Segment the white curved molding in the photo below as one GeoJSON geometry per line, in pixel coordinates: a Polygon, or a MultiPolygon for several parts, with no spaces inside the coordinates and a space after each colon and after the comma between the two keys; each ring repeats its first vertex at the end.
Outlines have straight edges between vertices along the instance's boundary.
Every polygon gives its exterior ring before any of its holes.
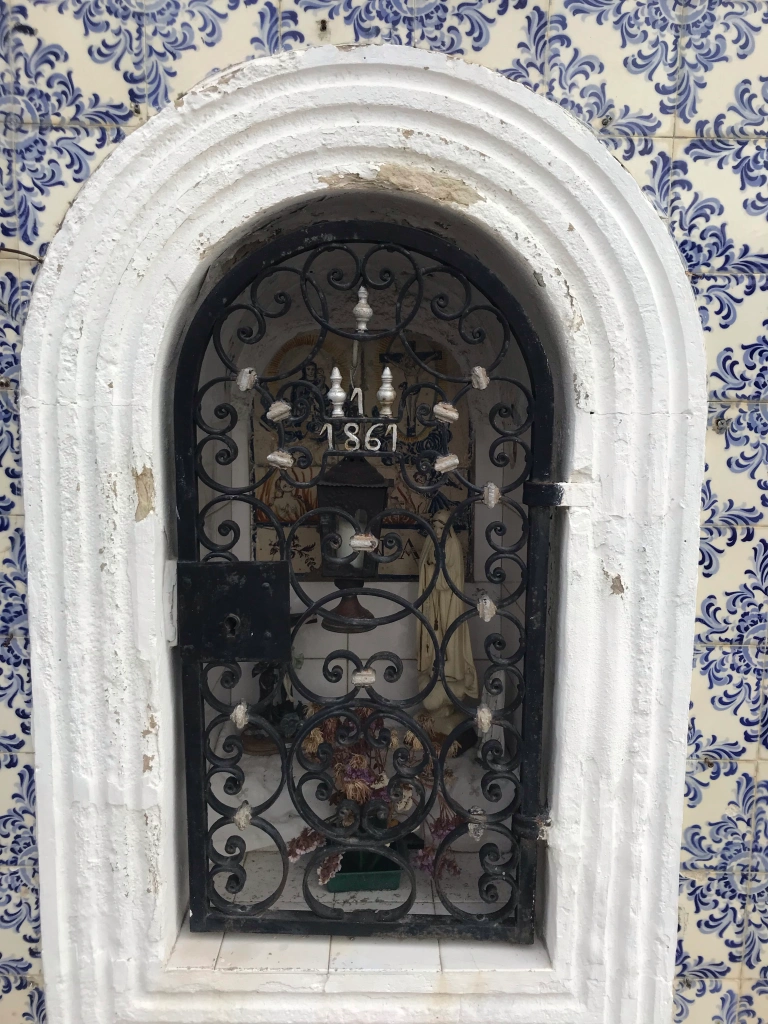
{"type": "Polygon", "coordinates": [[[703,346],[690,290],[671,240],[632,179],[586,130],[556,106],[482,68],[421,50],[383,46],[310,50],[246,63],[207,81],[131,135],[83,188],[52,245],[37,283],[25,334],[22,407],[42,879],[43,956],[51,1024],[338,1021],[446,1021],[668,1024],[671,990],[700,481],[705,419],[703,346]],[[163,583],[174,523],[168,424],[175,348],[208,266],[250,228],[299,198],[353,185],[412,193],[445,205],[488,234],[528,280],[557,365],[565,431],[562,479],[581,486],[590,499],[560,513],[564,520],[556,650],[552,811],[544,933],[549,958],[520,949],[493,953],[497,971],[461,971],[349,974],[169,970],[166,965],[183,907],[175,696],[163,583]]]}

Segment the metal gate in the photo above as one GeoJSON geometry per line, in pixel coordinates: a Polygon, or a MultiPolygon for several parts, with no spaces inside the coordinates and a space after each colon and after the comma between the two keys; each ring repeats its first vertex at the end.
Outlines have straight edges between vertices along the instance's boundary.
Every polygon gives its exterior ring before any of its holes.
{"type": "Polygon", "coordinates": [[[546,813],[542,796],[541,763],[548,550],[550,541],[553,396],[547,358],[518,303],[495,277],[472,257],[428,232],[375,222],[326,223],[276,239],[237,264],[203,301],[187,333],[180,356],[175,397],[179,646],[182,669],[192,929],[335,934],[411,934],[533,941],[537,857],[546,813]]]}

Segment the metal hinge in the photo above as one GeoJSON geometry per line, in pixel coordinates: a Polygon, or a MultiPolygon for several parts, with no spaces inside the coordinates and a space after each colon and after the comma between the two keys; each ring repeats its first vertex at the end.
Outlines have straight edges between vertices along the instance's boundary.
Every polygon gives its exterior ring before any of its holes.
{"type": "Polygon", "coordinates": [[[549,810],[545,808],[533,817],[520,814],[514,815],[512,821],[513,831],[521,838],[531,839],[546,842],[552,823],[549,810]]]}
{"type": "Polygon", "coordinates": [[[533,481],[526,481],[523,487],[523,502],[530,507],[590,507],[593,502],[593,481],[577,482],[563,482],[533,481]]]}

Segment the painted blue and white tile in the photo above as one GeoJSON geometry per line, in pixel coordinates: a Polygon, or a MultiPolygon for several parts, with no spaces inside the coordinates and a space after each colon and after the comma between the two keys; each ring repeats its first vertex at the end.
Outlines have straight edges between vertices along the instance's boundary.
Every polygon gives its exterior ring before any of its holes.
{"type": "Polygon", "coordinates": [[[717,876],[700,872],[693,874],[681,873],[678,912],[679,939],[686,956],[693,962],[705,963],[720,977],[731,978],[740,975],[742,952],[744,944],[745,906],[744,895],[739,891],[743,881],[732,873],[717,876]]]}
{"type": "Polygon", "coordinates": [[[26,755],[5,754],[0,756],[0,870],[16,868],[25,865],[36,865],[38,857],[36,837],[34,765],[30,756],[26,755]]]}
{"type": "MultiPolygon", "coordinates": [[[[17,27],[12,33],[17,89],[23,100],[19,109],[23,120],[52,124],[71,123],[137,125],[147,119],[146,105],[135,90],[136,58],[125,45],[129,32],[125,29],[139,18],[143,0],[120,0],[116,3],[105,3],[101,0],[24,0],[13,7],[13,21],[17,27]]],[[[143,40],[136,42],[141,54],[139,64],[143,64],[143,40]]]]}
{"type": "Polygon", "coordinates": [[[695,181],[690,180],[688,163],[684,159],[670,161],[666,153],[658,153],[651,161],[652,171],[650,183],[643,187],[643,191],[659,209],[668,208],[670,230],[689,273],[702,276],[693,280],[700,316],[705,332],[716,326],[723,330],[733,325],[738,308],[746,298],[765,286],[765,280],[768,273],[768,243],[764,232],[753,246],[734,238],[732,225],[727,221],[725,204],[718,197],[697,190],[695,181]]]}
{"type": "Polygon", "coordinates": [[[604,116],[613,115],[613,128],[623,121],[633,123],[635,136],[657,134],[672,138],[674,122],[675,73],[672,64],[678,30],[666,3],[642,4],[611,0],[552,0],[550,7],[550,66],[552,74],[552,98],[557,102],[571,91],[571,79],[579,81],[585,95],[601,91],[610,101],[604,116]]]}
{"type": "Polygon", "coordinates": [[[24,636],[28,634],[26,545],[22,517],[10,516],[8,529],[0,531],[0,637],[15,636],[24,636]]]}
{"type": "MultiPolygon", "coordinates": [[[[27,861],[13,867],[0,868],[0,948],[4,956],[23,959],[29,962],[34,971],[40,958],[40,925],[39,892],[36,861],[27,861]]],[[[0,813],[0,824],[3,817],[0,813]]]]}
{"type": "MultiPolygon", "coordinates": [[[[720,571],[721,559],[725,556],[727,548],[733,547],[740,538],[747,542],[755,537],[755,529],[768,523],[768,510],[764,509],[762,502],[751,505],[737,503],[733,498],[721,498],[715,489],[716,483],[713,479],[709,463],[705,463],[701,494],[699,557],[700,575],[706,580],[720,571]]],[[[714,420],[713,429],[725,432],[729,425],[725,415],[721,413],[714,420]]],[[[721,493],[729,493],[728,478],[721,493]]],[[[723,488],[722,481],[717,487],[723,488]]],[[[725,472],[732,473],[726,468],[725,472]]]]}
{"type": "Polygon", "coordinates": [[[78,28],[87,45],[94,82],[98,83],[101,70],[108,69],[106,80],[111,82],[114,75],[121,77],[131,108],[138,106],[141,116],[153,113],[179,98],[194,85],[215,71],[248,59],[279,51],[301,41],[297,32],[295,12],[287,11],[281,17],[278,3],[271,0],[197,0],[190,2],[145,4],[140,0],[123,0],[118,7],[105,10],[102,0],[33,0],[38,20],[47,25],[52,10],[67,17],[74,28],[67,31],[67,40],[71,39],[71,31],[78,28]]]}
{"type": "Polygon", "coordinates": [[[707,168],[714,175],[718,172],[729,172],[724,190],[720,186],[721,198],[727,198],[726,215],[737,225],[748,225],[751,231],[756,223],[768,221],[768,140],[727,140],[711,138],[697,138],[689,141],[681,147],[682,157],[687,163],[689,176],[693,175],[695,166],[700,165],[697,177],[700,181],[707,168]]]}
{"type": "Polygon", "coordinates": [[[21,125],[10,139],[3,137],[4,157],[13,159],[16,177],[17,199],[17,219],[5,218],[0,224],[0,231],[21,238],[25,248],[39,255],[42,246],[52,240],[82,184],[125,137],[127,131],[122,128],[88,128],[74,124],[63,128],[38,125],[21,125]]]}
{"type": "Polygon", "coordinates": [[[689,3],[679,8],[682,21],[682,63],[681,115],[676,124],[676,135],[720,135],[765,133],[768,129],[768,92],[764,78],[768,60],[768,5],[762,0],[748,3],[720,2],[715,4],[689,3]]]}
{"type": "Polygon", "coordinates": [[[756,814],[768,812],[766,804],[768,784],[755,782],[755,766],[744,762],[715,762],[716,770],[702,762],[689,762],[688,772],[697,776],[703,791],[701,799],[692,807],[686,804],[684,812],[681,852],[681,873],[688,875],[706,874],[712,876],[731,874],[739,876],[741,891],[746,889],[746,882],[751,869],[756,814]]]}
{"type": "MultiPolygon", "coordinates": [[[[7,992],[0,991],[0,1013],[4,1024],[46,1024],[45,997],[41,979],[33,976],[23,977],[24,984],[20,989],[12,985],[7,992]]],[[[2,968],[2,960],[0,960],[0,971],[2,968]]]]}
{"type": "MultiPolygon", "coordinates": [[[[706,464],[705,479],[709,484],[713,494],[728,496],[727,501],[733,525],[759,525],[768,513],[768,405],[709,403],[705,452],[706,464]]],[[[710,517],[707,510],[702,507],[702,523],[707,522],[710,517]]]]}
{"type": "MultiPolygon", "coordinates": [[[[758,647],[725,646],[698,648],[694,651],[694,664],[689,713],[688,756],[694,764],[700,761],[714,762],[757,759],[758,746],[768,731],[768,724],[763,692],[766,685],[765,656],[758,647]]],[[[696,798],[695,790],[685,794],[689,803],[696,798]]]]}
{"type": "Polygon", "coordinates": [[[708,319],[705,332],[709,381],[710,399],[723,402],[756,401],[768,402],[768,276],[735,279],[703,277],[694,279],[694,290],[709,293],[712,300],[719,289],[731,288],[730,294],[736,294],[738,289],[739,300],[729,311],[726,303],[722,310],[712,302],[712,314],[708,319]]]}
{"type": "MultiPolygon", "coordinates": [[[[442,53],[459,55],[467,62],[480,64],[493,69],[504,69],[521,58],[530,45],[542,12],[541,6],[524,0],[446,0],[413,0],[412,45],[442,53]]],[[[394,8],[399,5],[390,1],[389,6],[394,8]]]]}
{"type": "Polygon", "coordinates": [[[768,210],[768,167],[765,143],[752,141],[738,142],[700,139],[687,141],[675,140],[671,201],[680,211],[689,210],[688,216],[673,220],[673,231],[679,244],[695,232],[700,251],[685,253],[690,271],[696,273],[729,273],[758,275],[768,272],[768,234],[765,221],[768,210]],[[699,198],[693,210],[691,202],[694,196],[699,198]]]}
{"type": "Polygon", "coordinates": [[[28,640],[27,636],[6,637],[0,640],[0,754],[30,754],[34,748],[32,732],[32,708],[28,640]]]}
{"type": "Polygon", "coordinates": [[[761,531],[739,529],[732,544],[726,546],[719,557],[717,570],[713,575],[700,577],[698,592],[698,610],[695,641],[700,647],[726,644],[747,645],[765,645],[768,616],[768,535],[763,536],[761,531]]]}
{"type": "Polygon", "coordinates": [[[766,1024],[753,1015],[745,1016],[740,1007],[747,1004],[741,1003],[737,981],[733,980],[722,983],[714,982],[699,984],[686,979],[674,985],[674,995],[673,1024],[680,1024],[684,1021],[688,1024],[766,1024]]]}

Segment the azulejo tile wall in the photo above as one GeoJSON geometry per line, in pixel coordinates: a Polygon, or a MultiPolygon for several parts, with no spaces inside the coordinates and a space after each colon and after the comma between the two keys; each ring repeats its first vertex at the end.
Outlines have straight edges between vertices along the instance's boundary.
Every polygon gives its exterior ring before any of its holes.
{"type": "Polygon", "coordinates": [[[768,0],[330,0],[0,0],[0,113],[3,139],[0,166],[0,579],[0,1017],[5,1024],[46,1020],[40,955],[34,798],[34,764],[25,590],[24,513],[19,445],[18,378],[24,320],[39,263],[80,186],[126,135],[211,72],[236,62],[310,45],[387,42],[432,49],[487,66],[558,104],[585,123],[635,178],[680,248],[698,303],[708,348],[711,405],[702,489],[699,609],[695,629],[684,834],[681,848],[680,909],[674,1020],[702,1024],[768,1024],[768,451],[768,0]]]}

